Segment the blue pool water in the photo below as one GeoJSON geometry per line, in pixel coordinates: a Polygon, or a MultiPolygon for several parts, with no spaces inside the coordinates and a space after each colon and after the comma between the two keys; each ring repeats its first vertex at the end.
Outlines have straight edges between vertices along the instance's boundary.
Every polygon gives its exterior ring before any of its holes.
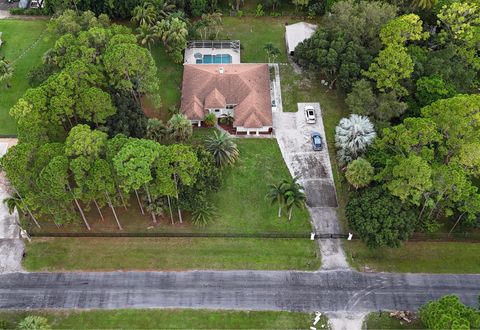
{"type": "Polygon", "coordinates": [[[196,60],[196,64],[227,64],[232,63],[232,59],[231,55],[227,54],[217,54],[215,55],[203,55],[203,59],[198,59],[196,60]]]}

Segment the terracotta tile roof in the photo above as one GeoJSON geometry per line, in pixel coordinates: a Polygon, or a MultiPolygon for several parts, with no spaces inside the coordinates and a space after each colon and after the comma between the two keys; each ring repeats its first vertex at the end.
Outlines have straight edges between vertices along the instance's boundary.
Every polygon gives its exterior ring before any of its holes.
{"type": "Polygon", "coordinates": [[[219,108],[225,108],[226,106],[226,98],[219,92],[217,88],[214,88],[205,98],[205,100],[204,107],[208,109],[219,108]]]}
{"type": "Polygon", "coordinates": [[[211,108],[223,108],[225,104],[238,104],[234,109],[234,126],[241,126],[249,128],[258,128],[264,126],[272,126],[271,99],[270,94],[269,73],[268,64],[228,64],[224,65],[192,64],[185,64],[183,77],[181,111],[190,119],[198,121],[200,113],[198,109],[198,102],[204,109],[211,108]],[[223,73],[220,73],[220,68],[223,68],[223,73]]]}
{"type": "Polygon", "coordinates": [[[182,111],[189,119],[194,120],[202,120],[207,112],[203,107],[202,103],[195,95],[190,101],[187,105],[186,103],[185,106],[182,111]]]}

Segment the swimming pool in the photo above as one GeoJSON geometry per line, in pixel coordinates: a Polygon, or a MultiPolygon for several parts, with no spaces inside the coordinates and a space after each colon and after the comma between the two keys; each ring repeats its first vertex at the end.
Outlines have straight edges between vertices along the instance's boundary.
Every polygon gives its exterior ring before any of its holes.
{"type": "Polygon", "coordinates": [[[218,54],[214,55],[203,55],[202,59],[197,58],[196,60],[196,64],[228,64],[232,63],[232,56],[228,54],[218,54]]]}

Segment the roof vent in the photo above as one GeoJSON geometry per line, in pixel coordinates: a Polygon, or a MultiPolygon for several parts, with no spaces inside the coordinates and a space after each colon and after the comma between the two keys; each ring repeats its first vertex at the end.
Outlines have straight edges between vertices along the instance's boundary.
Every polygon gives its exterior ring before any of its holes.
{"type": "Polygon", "coordinates": [[[224,68],[222,67],[219,68],[219,73],[222,74],[224,73],[224,68]]]}

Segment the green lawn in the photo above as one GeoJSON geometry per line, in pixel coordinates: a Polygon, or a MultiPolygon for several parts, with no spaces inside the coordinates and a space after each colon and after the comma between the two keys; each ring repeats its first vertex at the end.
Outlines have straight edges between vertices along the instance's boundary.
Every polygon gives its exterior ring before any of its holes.
{"type": "Polygon", "coordinates": [[[77,270],[100,271],[127,270],[169,270],[208,269],[226,270],[230,269],[309,270],[316,270],[319,266],[315,245],[307,239],[257,239],[243,238],[239,239],[229,238],[54,238],[48,239],[34,239],[32,243],[26,245],[26,256],[23,261],[23,266],[29,271],[73,271],[77,270]]]}
{"type": "Polygon", "coordinates": [[[165,121],[169,119],[168,109],[173,108],[180,108],[182,76],[183,72],[183,65],[175,63],[172,60],[166,53],[162,43],[158,43],[152,47],[152,55],[156,63],[158,71],[158,75],[161,83],[160,93],[161,99],[161,105],[159,109],[154,109],[148,102],[144,105],[152,112],[148,115],[153,115],[165,121]]]}
{"type": "Polygon", "coordinates": [[[476,243],[440,242],[409,242],[397,249],[391,249],[387,248],[370,250],[360,241],[352,241],[343,243],[350,263],[353,267],[361,271],[370,270],[392,272],[418,272],[441,273],[480,273],[480,244],[476,243]]]}
{"type": "MultiPolygon", "coordinates": [[[[102,310],[80,311],[18,311],[0,312],[0,320],[6,320],[12,329],[22,319],[29,315],[40,315],[46,317],[53,329],[164,329],[284,329],[307,329],[312,323],[313,315],[308,313],[288,312],[218,311],[196,310],[160,310],[150,309],[148,310],[102,310]]],[[[328,320],[323,317],[317,325],[319,329],[324,324],[324,329],[328,329],[328,320]]]]}
{"type": "Polygon", "coordinates": [[[240,154],[240,158],[234,167],[226,169],[223,176],[222,189],[211,198],[217,207],[219,215],[217,220],[212,223],[211,230],[225,232],[303,232],[308,233],[311,229],[308,211],[294,209],[292,221],[288,222],[283,216],[280,220],[277,216],[277,208],[269,204],[264,198],[268,190],[267,185],[291,177],[282,157],[276,139],[236,139],[240,154]]]}
{"type": "Polygon", "coordinates": [[[4,43],[0,48],[0,58],[5,57],[5,59],[13,63],[14,70],[14,74],[10,82],[11,87],[7,88],[5,83],[0,84],[0,93],[1,97],[0,106],[0,134],[16,134],[16,124],[13,118],[9,114],[10,109],[29,87],[27,80],[27,75],[29,71],[42,63],[42,56],[54,43],[53,38],[45,31],[47,26],[47,20],[39,19],[33,20],[0,20],[0,30],[3,34],[2,38],[4,43]]]}
{"type": "Polygon", "coordinates": [[[374,312],[376,313],[371,313],[365,318],[364,323],[362,327],[364,330],[375,330],[380,329],[384,330],[389,329],[426,329],[421,322],[422,321],[416,320],[410,323],[393,318],[389,316],[389,312],[382,312],[380,316],[378,312],[374,312]]]}
{"type": "Polygon", "coordinates": [[[287,17],[278,18],[266,17],[244,17],[240,18],[236,17],[223,17],[224,28],[220,35],[220,39],[236,40],[240,40],[241,46],[241,63],[268,63],[268,57],[263,48],[266,43],[271,42],[280,49],[280,54],[276,62],[287,62],[284,32],[285,34],[285,22],[293,23],[299,20],[293,21],[287,17]]]}

